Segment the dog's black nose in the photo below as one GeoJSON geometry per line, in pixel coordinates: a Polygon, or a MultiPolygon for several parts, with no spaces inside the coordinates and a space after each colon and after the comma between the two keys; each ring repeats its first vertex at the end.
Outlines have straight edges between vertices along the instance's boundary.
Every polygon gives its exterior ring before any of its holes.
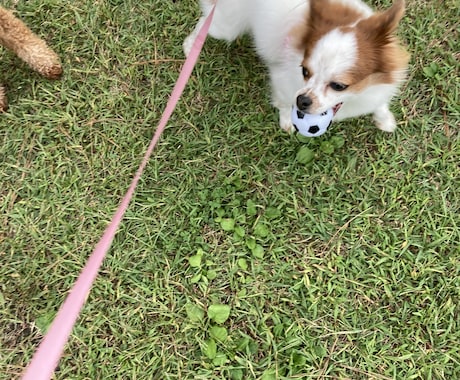
{"type": "Polygon", "coordinates": [[[313,102],[311,98],[309,96],[303,95],[299,95],[297,98],[296,102],[297,104],[297,108],[302,111],[306,111],[307,110],[309,106],[311,106],[313,102]]]}

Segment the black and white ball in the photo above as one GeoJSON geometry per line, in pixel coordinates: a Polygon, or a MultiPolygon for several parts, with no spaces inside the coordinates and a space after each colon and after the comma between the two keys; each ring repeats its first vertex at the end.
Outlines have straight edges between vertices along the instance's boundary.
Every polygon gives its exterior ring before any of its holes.
{"type": "Polygon", "coordinates": [[[332,123],[334,113],[332,108],[322,113],[317,115],[311,114],[306,114],[302,112],[295,107],[293,107],[291,117],[293,125],[297,132],[307,137],[316,137],[320,136],[325,133],[332,123]]]}

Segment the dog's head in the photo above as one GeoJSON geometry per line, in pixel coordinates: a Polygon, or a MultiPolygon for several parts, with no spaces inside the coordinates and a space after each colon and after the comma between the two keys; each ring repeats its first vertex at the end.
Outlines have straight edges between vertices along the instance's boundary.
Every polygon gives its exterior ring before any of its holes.
{"type": "Polygon", "coordinates": [[[373,14],[367,9],[354,6],[340,0],[310,0],[310,6],[305,27],[298,31],[299,42],[298,46],[305,54],[300,68],[306,84],[296,94],[297,108],[306,113],[318,114],[346,102],[350,98],[374,85],[385,84],[397,84],[403,80],[408,62],[408,54],[400,46],[394,34],[398,24],[404,13],[404,0],[398,0],[386,11],[373,14]]]}

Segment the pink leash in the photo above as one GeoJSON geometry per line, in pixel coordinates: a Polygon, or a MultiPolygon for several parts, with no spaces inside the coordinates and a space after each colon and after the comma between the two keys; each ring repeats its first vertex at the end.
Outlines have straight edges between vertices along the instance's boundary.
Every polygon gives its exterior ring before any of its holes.
{"type": "Polygon", "coordinates": [[[49,329],[34,355],[23,376],[22,380],[50,380],[62,354],[73,327],[84,304],[101,265],[109,249],[121,221],[130,203],[139,180],[166,125],[189,79],[204,44],[214,13],[214,7],[199,32],[190,53],[185,62],[170,98],[164,111],[152,140],[136,173],[127,192],[121,202],[110,223],[107,227],[101,239],[96,246],[57,314],[49,329]]]}

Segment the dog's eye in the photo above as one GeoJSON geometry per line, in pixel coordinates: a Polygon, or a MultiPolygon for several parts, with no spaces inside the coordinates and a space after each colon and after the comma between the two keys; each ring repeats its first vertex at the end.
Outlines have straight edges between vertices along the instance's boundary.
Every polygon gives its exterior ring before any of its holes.
{"type": "Polygon", "coordinates": [[[342,91],[346,89],[349,86],[342,83],[334,82],[332,82],[328,85],[335,91],[342,91]]]}
{"type": "Polygon", "coordinates": [[[303,66],[301,67],[302,69],[302,74],[305,79],[309,78],[310,74],[308,69],[303,66]]]}

